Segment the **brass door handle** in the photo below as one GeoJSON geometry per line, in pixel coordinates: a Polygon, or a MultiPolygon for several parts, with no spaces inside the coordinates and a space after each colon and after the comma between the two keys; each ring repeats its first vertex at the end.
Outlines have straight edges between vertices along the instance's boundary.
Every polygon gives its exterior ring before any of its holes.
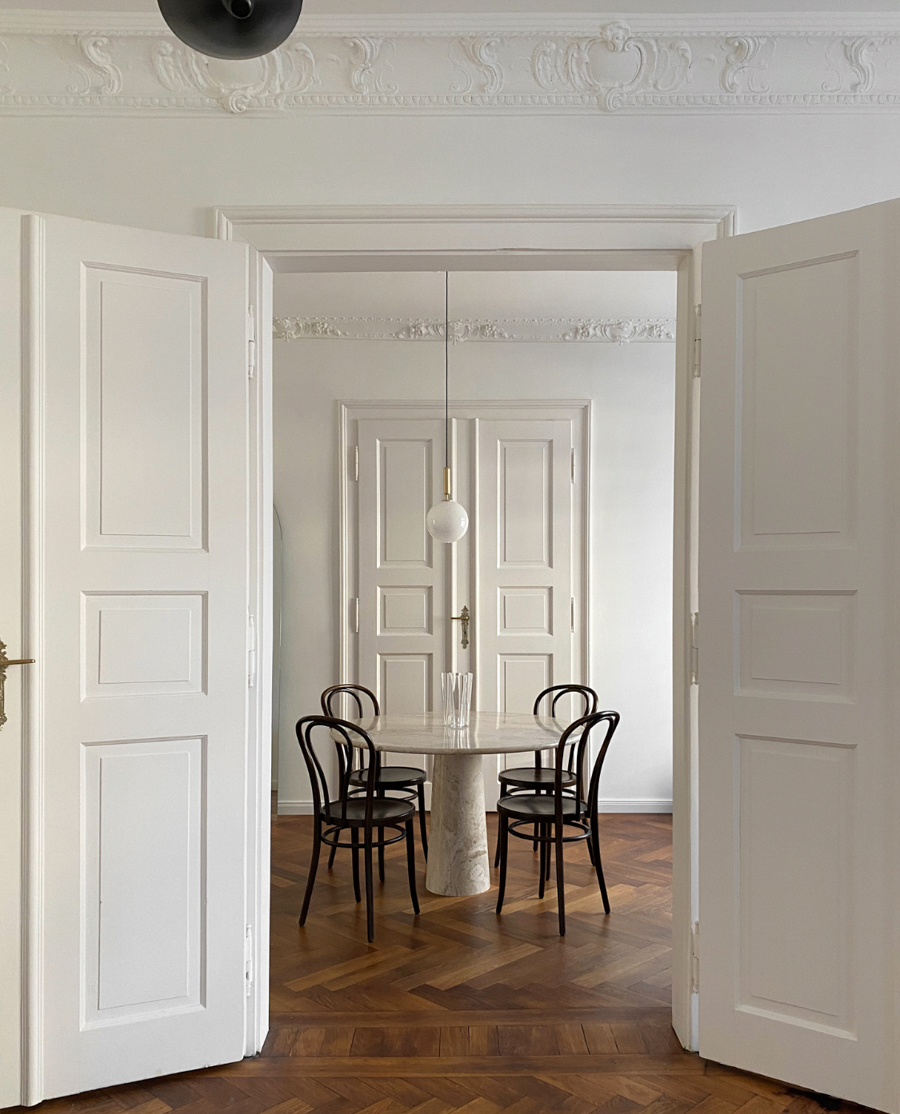
{"type": "Polygon", "coordinates": [[[451,616],[451,620],[456,621],[460,621],[462,625],[462,632],[461,645],[464,650],[469,646],[468,629],[470,617],[468,607],[464,606],[461,611],[461,614],[457,616],[451,616]]]}
{"type": "Polygon", "coordinates": [[[36,659],[8,659],[6,655],[6,645],[0,640],[0,729],[6,723],[7,719],[5,712],[5,690],[6,670],[10,666],[33,664],[36,659]]]}

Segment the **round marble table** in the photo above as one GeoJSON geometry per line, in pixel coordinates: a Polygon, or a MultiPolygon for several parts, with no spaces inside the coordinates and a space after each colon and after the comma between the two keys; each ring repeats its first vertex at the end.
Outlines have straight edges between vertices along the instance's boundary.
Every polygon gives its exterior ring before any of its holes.
{"type": "Polygon", "coordinates": [[[400,754],[428,754],[434,756],[431,803],[431,825],[425,887],[432,893],[448,896],[475,895],[490,889],[490,863],[488,853],[482,755],[554,749],[566,724],[546,716],[472,711],[468,727],[460,729],[445,727],[441,713],[416,716],[383,715],[355,720],[370,736],[376,751],[400,754]]]}

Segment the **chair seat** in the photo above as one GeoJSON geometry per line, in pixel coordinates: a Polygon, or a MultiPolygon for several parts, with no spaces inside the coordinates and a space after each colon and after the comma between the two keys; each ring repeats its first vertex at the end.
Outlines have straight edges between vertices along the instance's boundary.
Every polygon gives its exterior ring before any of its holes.
{"type": "MultiPolygon", "coordinates": [[[[376,781],[376,787],[382,789],[392,788],[396,789],[425,782],[427,777],[426,772],[420,768],[400,766],[382,766],[376,781]]],[[[351,772],[349,780],[352,785],[365,787],[367,783],[368,771],[364,769],[351,772]]]]}
{"type": "MultiPolygon", "coordinates": [[[[549,768],[520,767],[502,771],[499,775],[500,785],[511,785],[529,788],[536,787],[552,789],[555,784],[555,769],[549,768]]],[[[561,784],[565,787],[574,785],[577,779],[575,774],[563,771],[561,784]]]]}
{"type": "MultiPolygon", "coordinates": [[[[511,818],[529,821],[536,820],[550,820],[554,819],[556,801],[554,796],[542,795],[516,794],[518,795],[501,797],[496,808],[511,818]]],[[[584,803],[573,798],[564,796],[562,800],[562,813],[565,818],[576,818],[584,812],[584,803]]]]}
{"type": "MultiPolygon", "coordinates": [[[[415,815],[415,806],[406,800],[390,799],[375,799],[373,803],[373,823],[390,823],[406,821],[415,815]]],[[[365,820],[366,803],[363,798],[349,798],[346,803],[346,819],[342,818],[343,805],[341,801],[332,801],[330,805],[331,819],[328,823],[354,827],[364,826],[365,820]]]]}

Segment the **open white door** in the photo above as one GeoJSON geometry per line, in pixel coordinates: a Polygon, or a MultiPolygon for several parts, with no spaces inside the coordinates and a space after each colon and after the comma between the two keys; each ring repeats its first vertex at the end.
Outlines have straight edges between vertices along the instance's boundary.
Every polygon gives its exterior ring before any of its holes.
{"type": "Polygon", "coordinates": [[[700,1053],[707,1058],[884,1110],[897,1110],[893,1079],[897,869],[892,814],[895,810],[898,569],[895,538],[900,481],[897,465],[898,427],[900,202],[889,203],[703,245],[703,335],[700,472],[699,772],[700,780],[700,1053]]]}
{"type": "Polygon", "coordinates": [[[245,245],[111,227],[55,217],[26,218],[27,364],[30,417],[28,655],[38,660],[28,675],[30,964],[27,1012],[28,1102],[242,1058],[244,1048],[244,870],[248,665],[247,258],[245,245]]]}

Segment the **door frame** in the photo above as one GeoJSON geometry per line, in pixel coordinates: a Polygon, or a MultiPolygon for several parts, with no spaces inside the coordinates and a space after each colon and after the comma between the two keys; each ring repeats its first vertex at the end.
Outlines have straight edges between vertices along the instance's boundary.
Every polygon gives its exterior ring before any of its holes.
{"type": "MultiPolygon", "coordinates": [[[[698,919],[697,840],[696,686],[691,681],[692,615],[696,610],[696,419],[699,396],[698,362],[700,249],[703,242],[735,234],[735,206],[645,206],[641,207],[501,206],[441,206],[225,207],[211,213],[215,237],[249,243],[257,277],[254,299],[259,322],[270,319],[272,273],[416,270],[675,270],[678,274],[676,354],[673,628],[673,1028],[685,1048],[697,1050],[696,926],[698,919]]],[[[263,732],[272,712],[260,706],[247,751],[255,794],[256,829],[247,832],[248,924],[252,931],[255,978],[248,1006],[248,1053],[260,1049],[268,1026],[267,970],[268,906],[270,748],[263,732]]],[[[271,364],[268,329],[257,330],[267,352],[261,353],[255,441],[252,447],[261,495],[271,506],[271,364]]],[[[257,532],[257,591],[260,639],[272,629],[269,531],[257,532]]],[[[270,660],[261,660],[256,702],[265,689],[270,660]]],[[[264,526],[266,509],[257,507],[257,524],[264,526]]]]}

